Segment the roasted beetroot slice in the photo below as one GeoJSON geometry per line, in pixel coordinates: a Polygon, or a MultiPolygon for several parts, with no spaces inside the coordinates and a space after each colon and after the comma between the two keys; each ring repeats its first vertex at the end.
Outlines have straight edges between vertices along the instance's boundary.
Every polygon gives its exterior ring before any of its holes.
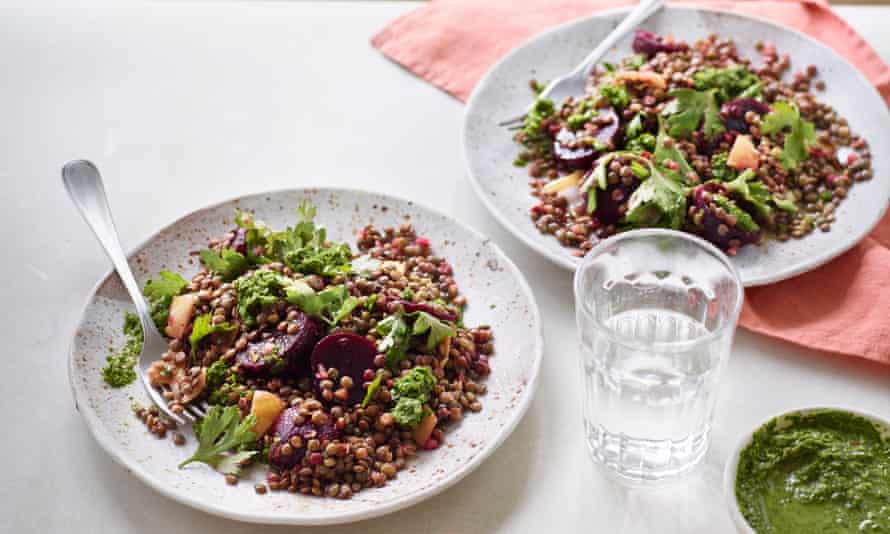
{"type": "Polygon", "coordinates": [[[281,469],[287,469],[298,465],[306,455],[306,445],[310,439],[317,439],[323,442],[340,439],[340,433],[333,421],[331,416],[324,425],[314,425],[309,418],[300,416],[300,406],[289,408],[283,411],[276,422],[273,435],[274,441],[269,454],[270,463],[281,469]],[[302,437],[303,447],[293,447],[289,440],[296,435],[302,437]],[[288,448],[284,448],[284,444],[288,444],[288,448]]]}
{"type": "Polygon", "coordinates": [[[452,312],[442,307],[432,305],[424,303],[418,303],[402,300],[396,300],[395,302],[399,305],[408,313],[413,313],[418,311],[422,311],[434,316],[441,320],[450,321],[456,320],[457,316],[452,312]]]}
{"type": "MultiPolygon", "coordinates": [[[[568,170],[586,169],[590,167],[596,158],[601,152],[586,143],[579,143],[577,133],[564,126],[557,134],[553,144],[554,157],[561,169],[568,170]],[[569,148],[574,144],[576,148],[569,148]]],[[[620,122],[616,113],[609,107],[597,109],[597,119],[611,118],[610,123],[601,125],[595,136],[598,141],[606,146],[613,146],[620,127],[620,122]]]]}
{"type": "Polygon", "coordinates": [[[240,352],[236,355],[235,360],[245,372],[253,376],[266,376],[274,372],[292,374],[307,374],[309,369],[308,358],[318,338],[319,333],[317,325],[303,313],[294,322],[300,326],[296,334],[279,334],[269,339],[257,341],[249,344],[240,352]],[[264,346],[271,341],[278,349],[270,355],[263,355],[264,346]],[[284,359],[284,365],[280,364],[284,359]]]}
{"type": "Polygon", "coordinates": [[[764,103],[754,99],[748,98],[743,98],[724,103],[721,107],[720,112],[721,117],[728,130],[743,133],[748,133],[750,127],[744,117],[748,111],[752,111],[760,115],[767,114],[770,110],[769,106],[764,103]]]}
{"type": "Polygon", "coordinates": [[[586,144],[575,148],[570,148],[568,146],[577,142],[576,133],[564,127],[557,134],[553,144],[553,150],[554,156],[559,166],[566,170],[586,169],[590,167],[597,155],[597,151],[592,147],[586,144]]]}
{"type": "Polygon", "coordinates": [[[626,209],[622,210],[621,207],[626,206],[630,198],[633,193],[641,183],[637,178],[633,178],[630,184],[626,184],[621,181],[615,184],[609,184],[606,189],[597,189],[597,206],[594,214],[601,223],[605,225],[615,224],[623,216],[626,209]]]}
{"type": "Polygon", "coordinates": [[[364,374],[366,370],[377,370],[374,361],[377,351],[375,344],[363,336],[349,332],[338,332],[324,337],[315,347],[310,357],[311,369],[316,372],[315,381],[316,390],[320,391],[320,382],[325,371],[332,368],[337,369],[340,377],[349,376],[353,379],[354,386],[348,390],[348,404],[354,404],[362,400],[366,391],[362,385],[364,381],[364,374]]]}
{"type": "Polygon", "coordinates": [[[653,33],[642,30],[636,30],[634,39],[632,45],[634,52],[650,57],[654,55],[658,52],[675,52],[689,49],[687,43],[668,43],[664,42],[663,38],[653,33]]]}

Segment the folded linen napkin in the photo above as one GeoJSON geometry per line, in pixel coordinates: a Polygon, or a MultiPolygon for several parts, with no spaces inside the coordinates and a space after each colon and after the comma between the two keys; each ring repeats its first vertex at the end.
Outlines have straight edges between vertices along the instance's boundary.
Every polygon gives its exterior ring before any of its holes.
{"type": "MultiPolygon", "coordinates": [[[[890,226],[890,213],[865,240],[849,252],[817,270],[770,286],[748,289],[740,323],[744,328],[810,348],[864,358],[890,365],[890,226]]],[[[602,10],[634,4],[633,0],[528,0],[518,3],[513,0],[435,0],[395,20],[372,38],[372,44],[388,57],[422,78],[464,101],[485,72],[505,54],[535,34],[566,21],[602,10]]],[[[890,105],[890,69],[864,40],[822,0],[767,0],[736,2],[722,0],[692,2],[679,0],[679,5],[700,5],[768,19],[807,33],[831,47],[855,65],[877,88],[890,105]]]]}

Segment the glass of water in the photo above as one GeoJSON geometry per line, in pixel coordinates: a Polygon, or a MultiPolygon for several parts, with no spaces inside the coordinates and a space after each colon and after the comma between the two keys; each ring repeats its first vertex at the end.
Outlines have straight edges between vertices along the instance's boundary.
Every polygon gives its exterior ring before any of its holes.
{"type": "Polygon", "coordinates": [[[640,481],[665,479],[688,471],[698,463],[707,451],[711,421],[722,370],[727,360],[744,293],[737,271],[726,256],[711,244],[690,234],[668,230],[650,229],[625,232],[602,242],[585,256],[576,272],[574,282],[576,314],[583,368],[585,437],[593,458],[621,478],[640,481]]]}

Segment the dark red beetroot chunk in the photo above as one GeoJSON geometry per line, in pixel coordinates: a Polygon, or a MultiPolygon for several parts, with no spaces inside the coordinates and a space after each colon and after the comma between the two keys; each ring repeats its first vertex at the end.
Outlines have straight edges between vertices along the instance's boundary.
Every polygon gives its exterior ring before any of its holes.
{"type": "Polygon", "coordinates": [[[340,433],[335,424],[332,417],[328,417],[324,425],[316,425],[311,422],[311,418],[300,415],[301,407],[295,406],[283,411],[276,422],[273,435],[274,443],[270,449],[269,457],[270,463],[281,469],[287,469],[299,464],[306,455],[306,445],[310,439],[317,439],[322,442],[335,440],[340,438],[340,433]],[[303,445],[295,448],[290,441],[293,436],[301,436],[303,445]],[[285,443],[289,447],[284,447],[285,443]]]}
{"type": "Polygon", "coordinates": [[[348,391],[348,398],[347,403],[351,405],[361,401],[365,395],[364,376],[366,370],[377,370],[374,361],[377,351],[375,344],[363,336],[349,332],[338,332],[324,337],[315,347],[310,357],[311,369],[316,373],[314,382],[317,391],[321,392],[320,381],[326,378],[326,371],[332,368],[337,369],[341,378],[345,376],[351,376],[354,385],[348,391]]]}
{"type": "MultiPolygon", "coordinates": [[[[576,132],[564,127],[557,134],[553,144],[554,156],[560,168],[567,170],[588,169],[601,152],[588,144],[578,142],[576,132]],[[575,144],[575,148],[569,147],[575,144]]],[[[618,116],[610,107],[597,109],[596,121],[603,121],[594,137],[605,146],[614,146],[614,140],[619,130],[620,124],[618,116]],[[605,122],[608,118],[612,119],[607,123],[605,122]]]]}
{"type": "Polygon", "coordinates": [[[744,98],[727,102],[722,105],[720,111],[721,117],[728,130],[743,133],[748,133],[749,129],[749,125],[745,119],[745,115],[749,110],[761,115],[771,112],[769,106],[764,103],[754,99],[748,98],[744,98]]]}
{"type": "Polygon", "coordinates": [[[597,206],[594,214],[602,225],[606,225],[615,224],[624,215],[630,197],[640,184],[640,180],[634,176],[630,178],[630,183],[626,185],[622,179],[614,184],[608,184],[606,189],[597,189],[597,206]]]}
{"type": "Polygon", "coordinates": [[[658,52],[674,52],[688,49],[688,44],[680,42],[674,42],[668,43],[664,42],[663,38],[653,33],[642,30],[636,30],[632,46],[634,52],[650,57],[654,55],[658,52]]]}
{"type": "Polygon", "coordinates": [[[251,343],[235,356],[235,360],[245,372],[254,376],[268,375],[279,360],[273,356],[263,354],[266,343],[273,343],[277,348],[276,354],[286,361],[286,366],[279,371],[289,374],[306,375],[309,371],[309,356],[319,338],[319,328],[311,318],[300,312],[296,319],[290,323],[298,325],[298,331],[294,334],[279,334],[267,340],[262,340],[251,343]]]}
{"type": "Polygon", "coordinates": [[[418,303],[402,300],[395,300],[395,304],[402,306],[406,313],[413,313],[418,311],[422,311],[434,316],[441,320],[449,321],[453,321],[457,318],[456,314],[442,307],[432,305],[424,303],[418,303]]]}
{"type": "Polygon", "coordinates": [[[235,234],[229,247],[239,253],[243,254],[247,254],[246,235],[246,230],[240,227],[235,230],[235,234]]]}
{"type": "Polygon", "coordinates": [[[744,231],[727,221],[725,217],[720,219],[715,211],[715,206],[711,201],[711,194],[721,194],[725,192],[725,188],[719,184],[708,183],[695,188],[693,195],[693,205],[696,212],[693,216],[693,221],[697,231],[701,236],[722,250],[736,249],[746,244],[759,242],[761,236],[759,232],[752,232],[744,231]],[[721,234],[720,226],[725,226],[727,231],[721,234]],[[697,221],[700,212],[702,217],[697,221]],[[739,241],[736,245],[733,241],[739,241]]]}

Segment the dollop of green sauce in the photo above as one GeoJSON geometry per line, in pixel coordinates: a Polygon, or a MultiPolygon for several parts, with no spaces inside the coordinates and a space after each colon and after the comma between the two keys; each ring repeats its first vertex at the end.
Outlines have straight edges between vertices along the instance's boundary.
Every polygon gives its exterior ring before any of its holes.
{"type": "Polygon", "coordinates": [[[740,454],[735,487],[736,497],[741,513],[758,534],[833,534],[870,532],[890,533],[890,442],[887,430],[860,416],[835,410],[821,410],[783,416],[769,422],[756,431],[751,442],[740,454]]]}

